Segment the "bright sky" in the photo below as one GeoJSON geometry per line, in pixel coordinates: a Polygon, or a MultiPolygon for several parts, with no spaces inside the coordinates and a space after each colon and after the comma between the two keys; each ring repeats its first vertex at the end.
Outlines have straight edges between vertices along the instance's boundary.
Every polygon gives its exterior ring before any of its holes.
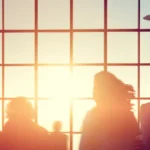
{"type": "MultiPolygon", "coordinates": [[[[78,97],[92,97],[92,93],[93,77],[95,73],[103,69],[103,67],[73,67],[73,80],[71,80],[70,75],[69,67],[38,67],[38,97],[48,97],[57,99],[57,101],[40,100],[38,103],[38,115],[39,124],[51,131],[51,124],[54,120],[59,119],[64,123],[63,131],[69,131],[69,111],[68,90],[69,92],[69,96],[78,97]],[[49,112],[49,117],[44,116],[49,112]],[[59,108],[55,108],[59,102],[59,108]],[[71,84],[74,92],[70,89],[71,84]],[[56,114],[54,119],[54,113],[56,114]]],[[[38,63],[69,63],[69,59],[70,37],[69,33],[38,33],[38,63]]],[[[104,47],[104,36],[103,32],[98,33],[92,32],[88,33],[78,33],[74,33],[73,54],[74,63],[103,63],[104,47]]],[[[137,63],[138,58],[137,49],[138,48],[137,33],[133,32],[126,33],[122,32],[116,33],[108,32],[108,63],[137,63]]],[[[34,63],[34,33],[5,33],[5,64],[19,64],[34,63]]],[[[39,0],[39,12],[38,25],[39,29],[69,29],[69,11],[70,7],[69,0],[39,0]]],[[[104,28],[104,0],[74,0],[74,29],[100,29],[104,28]]],[[[34,67],[5,67],[5,97],[14,97],[20,95],[30,97],[34,97],[34,67]]],[[[129,29],[137,29],[138,7],[138,0],[108,0],[108,28],[114,29],[118,28],[120,29],[127,28],[129,29]]],[[[34,0],[5,0],[5,29],[34,29],[34,0]]],[[[73,110],[74,114],[73,120],[74,122],[73,127],[74,131],[80,131],[83,119],[87,111],[95,105],[94,101],[84,100],[86,101],[75,101],[73,110]]],[[[133,85],[137,92],[137,66],[127,67],[120,67],[108,67],[108,70],[112,72],[125,82],[133,85]]],[[[150,32],[141,32],[141,39],[140,43],[141,49],[141,63],[150,63],[150,51],[149,53],[150,45],[150,32]]],[[[150,89],[150,66],[145,67],[141,65],[141,80],[140,84],[141,88],[140,97],[150,97],[150,93],[148,89],[150,89]]],[[[150,29],[150,22],[146,21],[142,19],[145,15],[150,14],[150,0],[141,0],[141,29],[150,29]]],[[[74,150],[78,149],[77,148],[80,135],[74,135],[74,150]]],[[[2,0],[0,0],[0,30],[2,27],[2,0]]],[[[135,116],[137,117],[137,102],[134,100],[131,102],[135,104],[134,109],[135,116]]],[[[2,50],[0,46],[0,63],[1,63],[2,50]]],[[[0,44],[1,46],[2,38],[0,32],[0,44]]],[[[0,78],[3,75],[0,67],[0,78]]],[[[9,102],[5,101],[5,106],[9,102]]],[[[148,101],[143,101],[140,103],[145,103],[148,101]]],[[[3,90],[0,86],[0,91],[3,90]]],[[[0,92],[0,97],[3,94],[0,92]]],[[[0,102],[0,109],[2,106],[0,102]]],[[[0,85],[2,84],[0,79],[0,85]]]]}

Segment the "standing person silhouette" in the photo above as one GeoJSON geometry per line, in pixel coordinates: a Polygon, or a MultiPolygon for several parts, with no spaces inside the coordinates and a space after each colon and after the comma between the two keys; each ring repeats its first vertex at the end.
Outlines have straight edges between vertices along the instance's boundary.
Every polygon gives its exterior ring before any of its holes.
{"type": "Polygon", "coordinates": [[[115,76],[111,73],[103,71],[96,74],[94,79],[94,83],[93,96],[96,103],[96,107],[89,111],[86,116],[83,123],[83,129],[80,142],[79,149],[80,150],[133,150],[134,141],[136,140],[136,137],[138,133],[138,125],[134,116],[132,112],[131,113],[131,108],[130,99],[134,98],[134,90],[132,86],[125,84],[115,76]]]}
{"type": "Polygon", "coordinates": [[[51,148],[53,150],[67,150],[67,136],[65,134],[61,133],[62,125],[63,124],[59,121],[57,121],[53,123],[53,132],[48,136],[50,137],[49,140],[50,138],[51,148]]]}
{"type": "Polygon", "coordinates": [[[13,150],[46,150],[47,148],[48,132],[43,128],[38,125],[34,122],[33,123],[34,115],[34,109],[33,109],[31,104],[26,97],[18,97],[12,100],[11,100],[7,106],[6,114],[7,113],[8,120],[5,125],[2,132],[2,135],[4,139],[4,145],[3,143],[4,148],[2,149],[13,150]]]}
{"type": "Polygon", "coordinates": [[[0,130],[0,149],[2,149],[2,134],[0,130]]]}
{"type": "Polygon", "coordinates": [[[141,107],[141,124],[142,138],[144,144],[145,150],[150,150],[150,103],[145,103],[147,104],[143,104],[141,107]]]}

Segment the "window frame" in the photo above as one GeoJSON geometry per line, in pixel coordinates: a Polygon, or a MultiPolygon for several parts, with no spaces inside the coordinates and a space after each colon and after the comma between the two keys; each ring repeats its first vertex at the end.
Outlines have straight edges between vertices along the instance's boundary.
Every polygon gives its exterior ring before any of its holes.
{"type": "MultiPolygon", "coordinates": [[[[2,68],[2,96],[0,99],[2,102],[2,129],[4,125],[4,101],[12,98],[9,98],[4,96],[5,91],[4,90],[5,84],[4,86],[5,74],[5,66],[12,66],[10,67],[19,66],[34,66],[34,78],[35,82],[34,89],[34,97],[29,99],[34,99],[36,113],[36,117],[35,121],[38,122],[38,116],[37,118],[38,110],[38,100],[43,99],[43,100],[47,98],[39,98],[38,95],[38,67],[41,66],[69,66],[70,68],[70,74],[73,75],[73,67],[76,66],[103,66],[105,71],[107,71],[108,66],[137,66],[138,70],[137,73],[137,86],[138,84],[137,96],[136,100],[138,101],[138,123],[140,126],[140,100],[149,100],[150,98],[150,97],[141,97],[140,94],[140,67],[143,66],[150,66],[150,63],[141,63],[140,58],[140,33],[143,32],[150,32],[150,29],[141,29],[140,26],[141,22],[140,20],[141,18],[140,13],[141,15],[140,9],[141,11],[141,0],[138,0],[138,28],[136,29],[108,29],[108,25],[107,21],[108,15],[108,1],[110,0],[104,0],[104,29],[74,29],[73,26],[73,0],[70,0],[70,29],[56,29],[52,30],[38,29],[38,0],[34,0],[34,6],[35,4],[34,10],[35,14],[34,19],[34,29],[32,30],[6,30],[5,27],[5,13],[4,15],[5,4],[4,0],[2,0],[2,29],[0,29],[0,33],[2,34],[2,62],[0,65],[2,68]],[[53,32],[66,32],[70,34],[70,45],[69,64],[39,64],[38,61],[38,33],[44,33],[44,32],[48,33],[53,32]],[[73,43],[74,39],[73,36],[75,32],[100,32],[104,33],[104,63],[74,63],[73,58],[73,43]],[[138,40],[137,45],[138,43],[138,62],[136,63],[108,63],[107,58],[107,52],[108,42],[107,40],[109,31],[110,32],[135,32],[139,35],[137,35],[138,40]],[[34,63],[32,64],[5,64],[4,59],[4,55],[5,49],[4,45],[5,33],[30,33],[28,32],[34,33],[34,56],[35,54],[34,63]]],[[[70,102],[70,133],[66,132],[70,135],[70,150],[73,150],[73,135],[75,134],[79,134],[82,132],[74,132],[73,129],[73,98],[70,102]]],[[[86,97],[81,99],[83,100],[86,99],[92,100],[92,98],[86,97]]],[[[80,99],[82,98],[77,98],[74,100],[82,100],[80,99]]]]}

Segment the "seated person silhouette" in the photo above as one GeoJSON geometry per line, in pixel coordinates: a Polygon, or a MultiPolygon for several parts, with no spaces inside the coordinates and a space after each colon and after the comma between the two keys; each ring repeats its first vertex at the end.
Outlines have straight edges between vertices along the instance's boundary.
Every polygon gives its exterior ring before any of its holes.
{"type": "Polygon", "coordinates": [[[12,100],[11,100],[7,106],[7,110],[6,111],[8,119],[8,120],[4,126],[2,133],[2,134],[4,141],[3,145],[3,149],[8,150],[40,150],[47,149],[48,132],[43,128],[38,125],[33,121],[34,117],[34,110],[31,105],[27,98],[23,97],[18,97],[12,100]]]}
{"type": "Polygon", "coordinates": [[[141,125],[142,139],[144,144],[145,150],[150,150],[150,103],[145,103],[147,104],[143,104],[141,107],[141,125]]]}
{"type": "Polygon", "coordinates": [[[134,92],[135,94],[133,87],[124,83],[111,73],[103,71],[98,73],[97,73],[94,78],[94,83],[93,96],[96,103],[96,107],[89,111],[86,116],[83,122],[82,129],[82,133],[80,142],[79,146],[79,150],[133,150],[135,141],[138,134],[138,125],[134,116],[131,110],[131,106],[130,101],[134,96],[134,92]]]}
{"type": "Polygon", "coordinates": [[[56,121],[55,123],[54,121],[53,128],[54,133],[53,131],[49,136],[50,137],[49,140],[50,138],[51,148],[53,150],[67,150],[67,136],[65,134],[61,133],[62,123],[60,121],[56,121]]]}

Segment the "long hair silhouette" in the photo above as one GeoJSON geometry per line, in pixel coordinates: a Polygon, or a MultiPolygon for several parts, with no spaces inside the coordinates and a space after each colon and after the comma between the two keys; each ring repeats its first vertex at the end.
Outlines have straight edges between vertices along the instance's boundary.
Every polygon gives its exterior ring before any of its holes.
{"type": "Polygon", "coordinates": [[[120,104],[126,106],[130,109],[132,105],[130,104],[130,100],[134,98],[135,98],[135,91],[132,85],[126,84],[124,83],[114,75],[112,73],[104,71],[100,71],[102,72],[97,73],[94,78],[94,85],[93,92],[93,96],[98,106],[99,104],[101,105],[105,104],[115,106],[120,104]]]}

